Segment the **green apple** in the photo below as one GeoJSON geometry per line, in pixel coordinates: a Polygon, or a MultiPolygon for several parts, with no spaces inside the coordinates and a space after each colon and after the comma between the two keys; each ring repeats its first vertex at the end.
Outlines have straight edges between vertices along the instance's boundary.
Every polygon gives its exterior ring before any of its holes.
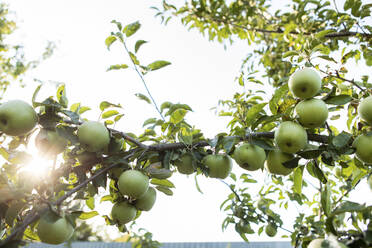
{"type": "Polygon", "coordinates": [[[265,164],[265,168],[272,174],[280,175],[284,175],[285,176],[290,174],[293,170],[293,169],[285,167],[282,163],[291,160],[294,156],[291,154],[284,153],[280,150],[279,149],[275,149],[270,151],[267,157],[266,163],[265,164]]]}
{"type": "Polygon", "coordinates": [[[68,143],[66,139],[62,137],[55,131],[45,129],[41,129],[35,139],[35,145],[39,150],[40,153],[44,156],[53,158],[56,155],[64,151],[64,150],[68,143]]]}
{"type": "Polygon", "coordinates": [[[66,219],[59,216],[52,212],[48,212],[40,218],[40,221],[37,227],[37,233],[41,241],[48,244],[53,244],[55,245],[63,243],[70,239],[74,231],[72,224],[66,219]]]}
{"type": "Polygon", "coordinates": [[[77,132],[79,141],[82,147],[86,150],[90,152],[96,152],[101,151],[107,148],[110,142],[110,135],[108,130],[105,126],[105,125],[99,122],[93,121],[88,121],[80,125],[77,132]]]}
{"type": "Polygon", "coordinates": [[[120,175],[118,182],[118,187],[121,193],[130,197],[137,199],[141,197],[145,194],[149,187],[149,179],[148,177],[137,170],[127,170],[120,175]]]}
{"type": "Polygon", "coordinates": [[[372,135],[361,134],[363,135],[359,135],[354,141],[352,145],[356,150],[356,156],[363,162],[368,164],[372,164],[372,135]]]}
{"type": "Polygon", "coordinates": [[[21,100],[12,100],[7,102],[0,105],[0,131],[8,135],[15,136],[19,136],[24,135],[31,131],[36,125],[38,121],[38,117],[35,111],[32,106],[25,102],[21,100]]]}
{"type": "Polygon", "coordinates": [[[335,239],[327,239],[319,238],[311,241],[307,247],[308,248],[320,248],[324,247],[333,248],[346,248],[348,247],[339,242],[335,239]]]}
{"type": "Polygon", "coordinates": [[[193,165],[193,158],[191,154],[187,153],[184,154],[183,153],[179,159],[180,160],[175,161],[175,164],[179,173],[188,175],[193,173],[195,170],[195,169],[193,165]]]}
{"type": "Polygon", "coordinates": [[[368,180],[368,184],[371,190],[372,190],[372,173],[368,178],[367,182],[368,180]]]}
{"type": "Polygon", "coordinates": [[[139,198],[134,202],[135,207],[139,210],[146,211],[150,211],[153,206],[156,200],[156,191],[153,187],[149,187],[145,194],[139,198]]]}
{"type": "Polygon", "coordinates": [[[372,125],[372,96],[368,96],[368,97],[363,99],[360,103],[358,107],[358,113],[361,119],[365,121],[370,125],[372,125]]]}
{"type": "Polygon", "coordinates": [[[265,232],[267,236],[272,237],[274,237],[277,233],[277,228],[275,224],[271,223],[269,223],[265,228],[265,232]]]}
{"type": "Polygon", "coordinates": [[[229,175],[232,169],[232,163],[231,159],[228,155],[220,154],[212,154],[205,156],[202,161],[202,162],[209,170],[209,177],[213,178],[217,178],[224,179],[229,175]]]}
{"type": "Polygon", "coordinates": [[[240,167],[249,171],[254,171],[263,168],[266,157],[265,150],[259,146],[247,143],[243,143],[243,144],[236,148],[233,154],[233,158],[240,167]]]}
{"type": "Polygon", "coordinates": [[[308,99],[314,97],[320,91],[321,87],[321,83],[322,81],[318,73],[314,70],[310,68],[306,67],[295,72],[290,76],[288,84],[289,89],[293,95],[301,99],[308,99]]]}
{"type": "Polygon", "coordinates": [[[307,134],[304,128],[300,125],[294,122],[290,121],[286,121],[282,123],[281,123],[275,132],[274,137],[275,142],[281,151],[287,153],[295,153],[301,150],[306,147],[307,143],[307,134]]]}
{"type": "Polygon", "coordinates": [[[235,224],[235,230],[239,233],[246,233],[250,234],[254,233],[254,232],[251,227],[249,223],[250,222],[243,221],[245,220],[240,220],[239,222],[235,224]]]}
{"type": "Polygon", "coordinates": [[[123,202],[117,203],[112,207],[111,214],[112,219],[120,224],[125,224],[135,219],[137,213],[137,209],[132,205],[129,203],[125,201],[123,202]]]}
{"type": "Polygon", "coordinates": [[[297,114],[299,118],[299,121],[303,127],[314,128],[322,126],[326,121],[328,117],[328,110],[327,106],[323,100],[313,98],[311,99],[304,100],[297,104],[295,109],[297,114]]]}

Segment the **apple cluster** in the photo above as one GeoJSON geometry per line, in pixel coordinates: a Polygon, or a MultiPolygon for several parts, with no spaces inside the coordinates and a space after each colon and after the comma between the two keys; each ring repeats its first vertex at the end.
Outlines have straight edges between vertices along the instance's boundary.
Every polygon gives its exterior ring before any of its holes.
{"type": "Polygon", "coordinates": [[[114,221],[121,225],[125,224],[135,219],[138,210],[141,211],[147,211],[151,210],[156,200],[156,191],[153,187],[149,186],[149,177],[145,175],[140,171],[136,170],[126,170],[119,176],[117,185],[119,190],[122,195],[128,197],[124,201],[120,201],[115,203],[111,211],[111,215],[114,221]]]}

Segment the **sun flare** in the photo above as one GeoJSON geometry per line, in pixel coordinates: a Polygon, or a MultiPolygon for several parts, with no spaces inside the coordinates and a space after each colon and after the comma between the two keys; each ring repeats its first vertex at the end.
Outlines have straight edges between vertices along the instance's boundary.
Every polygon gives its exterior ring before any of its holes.
{"type": "Polygon", "coordinates": [[[33,177],[40,178],[46,176],[48,171],[52,168],[53,164],[53,161],[49,160],[39,157],[34,157],[30,162],[25,165],[24,170],[28,172],[31,172],[31,174],[33,177]]]}

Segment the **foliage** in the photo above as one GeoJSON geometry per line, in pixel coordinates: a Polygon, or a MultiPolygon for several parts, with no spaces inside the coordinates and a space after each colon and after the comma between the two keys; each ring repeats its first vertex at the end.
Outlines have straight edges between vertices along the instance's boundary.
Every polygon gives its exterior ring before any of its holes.
{"type": "MultiPolygon", "coordinates": [[[[293,0],[284,8],[267,0],[237,0],[233,1],[211,0],[192,0],[176,6],[165,0],[154,9],[165,24],[172,18],[179,18],[189,28],[195,28],[210,39],[227,44],[239,39],[246,40],[250,47],[250,51],[243,63],[236,82],[244,88],[230,99],[219,101],[220,116],[230,116],[228,125],[229,133],[220,133],[211,139],[205,138],[202,131],[188,123],[186,117],[192,109],[188,104],[165,102],[158,106],[147,87],[145,75],[171,64],[163,59],[144,64],[138,54],[139,49],[149,42],[142,40],[134,40],[135,34],[142,27],[139,21],[124,26],[118,21],[111,22],[117,27],[105,40],[107,48],[120,44],[127,54],[129,63],[111,65],[107,71],[134,69],[143,83],[147,94],[137,93],[138,98],[154,105],[160,118],[152,117],[144,121],[142,134],[129,134],[112,128],[123,116],[121,105],[105,101],[100,104],[100,119],[108,128],[110,135],[110,144],[106,149],[93,153],[85,152],[75,132],[85,119],[81,116],[90,108],[77,103],[69,104],[64,84],[58,88],[56,96],[39,101],[37,96],[40,86],[34,93],[33,106],[38,112],[40,128],[54,130],[69,142],[61,155],[56,154],[53,164],[42,181],[30,185],[31,180],[25,180],[24,164],[32,157],[24,147],[32,138],[32,132],[19,137],[2,136],[0,153],[5,162],[1,168],[0,181],[1,247],[15,247],[24,241],[39,240],[35,231],[40,215],[50,210],[69,219],[74,224],[76,219],[84,220],[100,215],[95,210],[96,199],[113,203],[126,201],[132,204],[136,199],[123,195],[116,184],[122,172],[129,169],[137,169],[150,178],[150,183],[160,192],[171,196],[174,185],[169,179],[184,154],[191,155],[195,174],[208,176],[209,166],[203,163],[203,158],[210,154],[232,155],[236,145],[243,141],[262,147],[266,153],[277,148],[273,140],[275,131],[280,123],[286,121],[299,121],[294,110],[299,100],[290,93],[287,83],[289,78],[299,67],[311,67],[322,74],[322,87],[318,95],[327,105],[331,115],[327,122],[320,127],[306,129],[309,144],[282,165],[294,171],[289,176],[269,175],[263,184],[251,172],[238,175],[230,174],[231,184],[222,181],[232,190],[220,207],[227,215],[222,228],[232,225],[244,240],[248,241],[249,235],[262,233],[268,226],[285,230],[295,247],[306,247],[314,238],[334,236],[349,247],[369,247],[372,243],[372,206],[352,201],[348,197],[354,193],[357,185],[365,184],[368,176],[372,174],[372,165],[363,162],[354,155],[353,139],[362,134],[370,135],[371,127],[358,117],[357,109],[360,102],[371,93],[368,70],[353,79],[347,79],[353,61],[361,67],[370,69],[372,65],[372,29],[367,20],[370,16],[371,4],[365,4],[359,0],[346,0],[341,11],[334,3],[321,0],[298,1],[293,0]],[[278,214],[278,209],[290,210],[297,208],[299,213],[293,224],[278,214]],[[108,193],[104,197],[98,194],[98,188],[104,188],[108,193]],[[85,204],[89,209],[82,212],[81,203],[85,204]]],[[[158,247],[149,232],[134,237],[137,247],[158,247]]],[[[108,216],[104,216],[107,225],[116,225],[121,232],[127,231],[127,227],[108,216]]],[[[137,219],[142,211],[137,211],[137,219]]]]}

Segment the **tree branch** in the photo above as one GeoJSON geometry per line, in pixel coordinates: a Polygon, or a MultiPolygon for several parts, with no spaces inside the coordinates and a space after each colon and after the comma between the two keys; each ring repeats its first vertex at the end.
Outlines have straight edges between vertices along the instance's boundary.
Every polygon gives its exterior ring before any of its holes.
{"type": "MultiPolygon", "coordinates": [[[[155,151],[159,151],[174,150],[179,149],[186,148],[187,145],[183,143],[166,143],[162,144],[148,145],[149,150],[155,151]]],[[[255,133],[251,133],[246,135],[244,138],[240,136],[227,136],[229,137],[238,139],[242,141],[247,139],[256,138],[266,138],[273,139],[274,137],[274,132],[257,132],[255,133]]],[[[328,143],[329,136],[324,135],[312,134],[308,134],[308,139],[309,141],[313,141],[321,143],[328,143]]],[[[192,147],[202,147],[209,146],[209,143],[206,141],[201,141],[193,144],[192,147]]]]}
{"type": "MultiPolygon", "coordinates": [[[[46,206],[36,211],[31,211],[25,218],[21,225],[13,229],[10,235],[6,238],[0,242],[0,246],[5,248],[8,243],[24,232],[27,227],[28,226],[39,219],[41,216],[49,210],[49,206],[46,206]]],[[[51,205],[58,206],[65,200],[72,195],[82,189],[90,182],[101,175],[105,173],[111,169],[119,165],[120,164],[113,164],[109,166],[102,169],[97,172],[92,176],[84,181],[62,196],[55,201],[51,203],[51,205]]],[[[138,148],[127,151],[130,153],[122,159],[127,159],[131,157],[138,149],[138,148]]]]}
{"type": "MultiPolygon", "coordinates": [[[[231,26],[246,30],[247,31],[252,31],[261,33],[274,34],[282,34],[285,32],[282,30],[270,30],[258,28],[252,28],[237,24],[227,21],[215,18],[216,17],[210,17],[211,20],[218,23],[227,25],[231,25],[231,26]]],[[[338,32],[330,33],[324,36],[326,38],[338,38],[349,37],[358,36],[358,35],[363,37],[370,38],[372,37],[372,34],[358,32],[346,31],[340,31],[338,32]]],[[[301,35],[299,34],[306,35],[311,35],[316,33],[307,32],[301,33],[294,31],[292,31],[288,33],[294,35],[301,35]]],[[[208,22],[207,18],[203,17],[207,20],[208,22]]],[[[200,19],[200,16],[196,16],[199,17],[200,19]]]]}

